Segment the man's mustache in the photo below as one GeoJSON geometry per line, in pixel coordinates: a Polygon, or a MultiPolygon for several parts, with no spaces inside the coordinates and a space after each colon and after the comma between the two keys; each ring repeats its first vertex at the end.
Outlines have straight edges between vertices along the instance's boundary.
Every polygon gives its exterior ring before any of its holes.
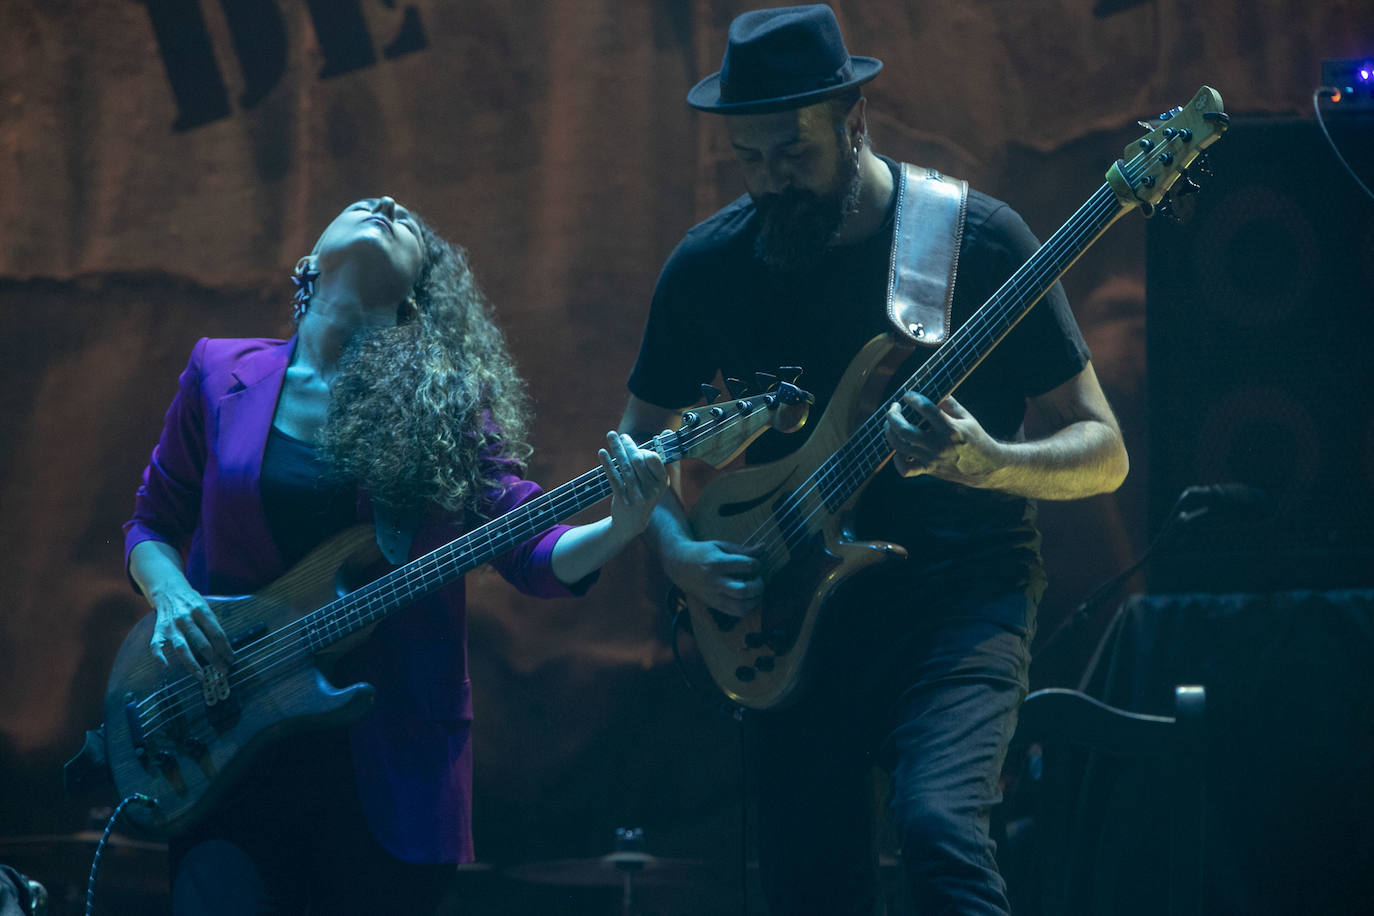
{"type": "Polygon", "coordinates": [[[755,205],[757,209],[764,212],[778,209],[795,208],[801,206],[818,204],[821,199],[819,195],[811,191],[799,189],[793,189],[788,191],[768,193],[755,198],[755,205]]]}

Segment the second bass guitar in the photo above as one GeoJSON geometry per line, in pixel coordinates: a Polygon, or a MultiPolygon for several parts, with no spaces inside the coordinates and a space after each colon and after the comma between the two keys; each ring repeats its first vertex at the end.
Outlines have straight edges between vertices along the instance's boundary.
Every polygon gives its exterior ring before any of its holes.
{"type": "Polygon", "coordinates": [[[777,462],[722,475],[705,486],[689,513],[695,536],[757,547],[766,584],[763,607],[741,618],[730,617],[687,596],[694,636],[714,682],[736,703],[760,710],[785,703],[802,683],[811,638],[827,600],[848,577],[875,564],[906,555],[896,544],[855,541],[847,532],[847,516],[862,489],[892,457],[883,434],[887,409],[911,391],[937,402],[954,390],[1102,233],[1130,209],[1153,210],[1186,167],[1224,132],[1228,121],[1218,92],[1204,86],[1187,106],[1168,112],[1159,126],[1126,148],[1123,158],[1109,169],[1105,183],[1032,257],[911,376],[891,391],[892,375],[913,349],[893,335],[874,338],[852,361],[810,438],[799,450],[777,462]]]}

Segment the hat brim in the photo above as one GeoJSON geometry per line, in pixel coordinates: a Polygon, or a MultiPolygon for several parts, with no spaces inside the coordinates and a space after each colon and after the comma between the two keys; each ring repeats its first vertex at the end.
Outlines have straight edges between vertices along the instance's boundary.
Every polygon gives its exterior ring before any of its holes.
{"type": "Polygon", "coordinates": [[[759,114],[801,108],[840,94],[853,87],[866,83],[878,75],[883,65],[881,61],[873,58],[850,56],[854,76],[845,82],[802,93],[779,97],[732,102],[723,101],[720,96],[720,71],[703,79],[687,93],[687,102],[692,108],[707,112],[730,115],[759,114]]]}

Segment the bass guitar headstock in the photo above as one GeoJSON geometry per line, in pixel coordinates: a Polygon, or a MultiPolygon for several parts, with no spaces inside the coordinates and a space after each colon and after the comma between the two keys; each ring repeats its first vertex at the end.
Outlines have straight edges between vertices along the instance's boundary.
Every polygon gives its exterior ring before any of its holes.
{"type": "Polygon", "coordinates": [[[740,395],[731,400],[719,401],[720,392],[711,385],[702,385],[704,405],[682,412],[678,429],[666,431],[656,438],[661,452],[674,458],[696,458],[719,468],[733,461],[750,444],[769,428],[788,434],[799,430],[806,422],[814,396],[779,376],[760,373],[754,379],[755,393],[749,394],[749,386],[734,379],[727,380],[727,386],[740,395]]]}
{"type": "Polygon", "coordinates": [[[1207,173],[1203,163],[1194,164],[1204,150],[1219,139],[1229,125],[1229,117],[1222,108],[1221,95],[1205,85],[1186,106],[1177,107],[1161,114],[1157,120],[1141,123],[1150,130],[1145,136],[1126,147],[1122,158],[1107,171],[1107,182],[1119,200],[1127,206],[1139,206],[1148,217],[1158,210],[1169,213],[1173,208],[1165,197],[1180,178],[1185,179],[1174,194],[1181,198],[1195,193],[1200,187],[1195,178],[1207,173]]]}

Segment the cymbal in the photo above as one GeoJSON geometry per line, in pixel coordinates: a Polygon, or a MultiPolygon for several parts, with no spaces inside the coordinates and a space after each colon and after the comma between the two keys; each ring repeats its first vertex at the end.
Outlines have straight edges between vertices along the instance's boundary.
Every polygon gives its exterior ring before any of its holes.
{"type": "Polygon", "coordinates": [[[514,866],[505,870],[507,876],[519,881],[570,887],[621,887],[627,875],[635,886],[659,886],[685,883],[702,877],[706,872],[706,864],[698,860],[661,858],[647,853],[634,851],[619,851],[595,858],[551,860],[514,866]]]}
{"type": "MultiPolygon", "coordinates": [[[[68,834],[36,834],[0,836],[0,850],[8,851],[37,848],[56,850],[61,849],[76,848],[93,850],[102,838],[103,832],[98,830],[86,830],[68,834]]],[[[158,853],[165,853],[167,849],[166,843],[143,840],[113,831],[107,841],[107,849],[119,848],[158,853]]]]}

